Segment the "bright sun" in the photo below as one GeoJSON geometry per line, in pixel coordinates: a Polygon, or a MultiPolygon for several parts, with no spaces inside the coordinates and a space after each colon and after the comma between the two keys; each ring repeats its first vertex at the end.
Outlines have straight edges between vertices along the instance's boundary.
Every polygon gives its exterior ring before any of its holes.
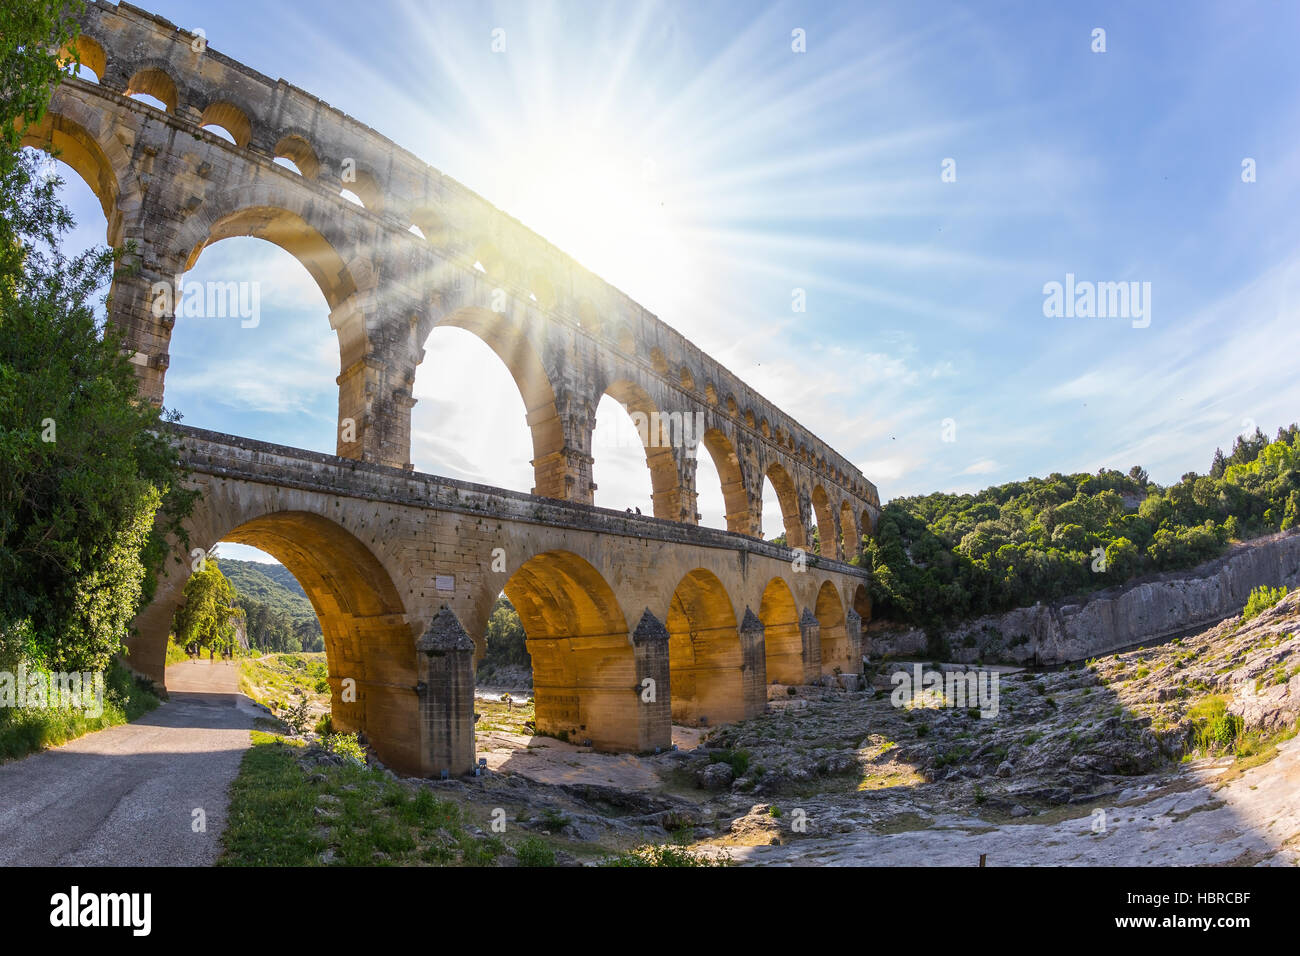
{"type": "Polygon", "coordinates": [[[665,276],[680,275],[681,238],[671,201],[654,158],[620,151],[601,142],[565,138],[558,143],[552,138],[520,150],[501,175],[508,193],[500,206],[590,270],[631,295],[662,282],[665,276]]]}

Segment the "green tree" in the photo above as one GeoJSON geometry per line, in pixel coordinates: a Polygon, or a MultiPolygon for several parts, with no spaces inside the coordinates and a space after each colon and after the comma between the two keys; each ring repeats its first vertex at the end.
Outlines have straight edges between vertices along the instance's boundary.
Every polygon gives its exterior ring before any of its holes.
{"type": "Polygon", "coordinates": [[[96,319],[92,298],[112,274],[115,258],[110,250],[93,250],[69,259],[59,247],[73,220],[57,198],[58,180],[43,174],[34,156],[20,149],[24,129],[42,118],[61,73],[57,53],[75,36],[78,5],[55,0],[0,4],[0,193],[0,642],[10,644],[5,635],[24,634],[21,647],[0,647],[37,657],[48,666],[67,669],[102,668],[119,648],[132,618],[149,597],[171,533],[185,541],[180,522],[192,506],[193,494],[181,490],[182,474],[175,449],[161,436],[162,411],[138,400],[134,375],[117,331],[96,319]]]}
{"type": "Polygon", "coordinates": [[[892,500],[884,507],[875,539],[866,544],[863,566],[871,572],[875,616],[926,626],[1110,586],[1153,571],[1188,567],[1221,554],[1229,542],[1300,525],[1300,426],[1278,429],[1278,439],[1270,444],[1261,431],[1235,442],[1232,459],[1217,454],[1210,477],[1189,473],[1165,489],[1153,483],[1143,468],[1032,478],[962,495],[936,494],[892,500]],[[1091,573],[1096,547],[1105,547],[1106,574],[1091,573]]]}
{"type": "Polygon", "coordinates": [[[530,659],[526,646],[526,636],[518,615],[508,600],[502,597],[497,600],[487,626],[485,662],[496,665],[529,665],[530,659]]]}
{"type": "Polygon", "coordinates": [[[236,593],[221,571],[216,559],[208,557],[201,569],[193,573],[185,585],[182,603],[175,613],[173,628],[177,643],[184,647],[208,648],[211,657],[231,646],[236,633],[235,619],[244,612],[235,605],[236,593]]]}
{"type": "Polygon", "coordinates": [[[1141,552],[1135,544],[1126,537],[1120,537],[1106,545],[1105,552],[1106,572],[1113,578],[1120,580],[1126,580],[1134,575],[1141,565],[1141,552]]]}

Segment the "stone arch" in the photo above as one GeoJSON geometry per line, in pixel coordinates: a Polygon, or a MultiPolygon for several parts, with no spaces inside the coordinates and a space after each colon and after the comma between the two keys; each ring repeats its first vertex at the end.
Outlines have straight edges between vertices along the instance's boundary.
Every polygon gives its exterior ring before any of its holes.
{"type": "Polygon", "coordinates": [[[765,476],[772,484],[777,496],[781,511],[787,546],[794,548],[806,548],[806,537],[801,517],[797,490],[793,479],[780,463],[773,463],[768,468],[765,476]]]}
{"type": "Polygon", "coordinates": [[[145,66],[137,70],[131,77],[124,92],[129,97],[141,94],[150,96],[164,104],[166,113],[174,115],[177,111],[179,96],[177,84],[170,74],[160,66],[145,66]]]}
{"type": "Polygon", "coordinates": [[[663,375],[667,375],[669,370],[669,363],[663,351],[657,347],[653,347],[650,351],[649,355],[652,366],[657,374],[663,375]]]}
{"type": "Polygon", "coordinates": [[[349,248],[330,224],[318,221],[316,212],[306,203],[294,202],[285,194],[264,188],[253,187],[239,190],[239,199],[226,194],[204,202],[198,213],[189,219],[185,235],[189,240],[181,247],[190,250],[183,268],[191,269],[205,248],[223,239],[238,236],[249,236],[271,242],[293,255],[307,270],[320,288],[331,310],[336,309],[357,291],[358,284],[348,263],[349,248]]]}
{"type": "MultiPolygon", "coordinates": [[[[559,303],[559,298],[553,283],[544,270],[536,269],[530,272],[527,277],[528,292],[539,308],[549,311],[554,310],[559,303]]],[[[593,329],[599,331],[598,323],[593,329]]]]}
{"type": "Polygon", "coordinates": [[[435,247],[440,248],[444,247],[447,243],[449,235],[449,226],[445,218],[437,208],[427,205],[418,205],[408,210],[408,217],[413,225],[418,227],[426,240],[435,247]]]}
{"type": "MultiPolygon", "coordinates": [[[[410,733],[419,723],[415,637],[397,586],[377,555],[343,525],[313,512],[293,510],[268,510],[260,514],[224,518],[230,499],[219,495],[212,501],[205,500],[191,542],[209,548],[221,541],[251,545],[277,558],[301,584],[321,623],[325,641],[332,698],[331,711],[335,726],[345,731],[365,733],[384,763],[416,773],[422,768],[419,735],[410,733]]],[[[168,625],[182,597],[191,566],[187,561],[172,575],[149,610],[163,626],[140,630],[151,638],[147,647],[132,644],[131,663],[152,674],[163,674],[168,625]]]]}
{"type": "MultiPolygon", "coordinates": [[[[330,311],[330,321],[338,336],[339,364],[335,377],[339,388],[339,418],[354,417],[360,428],[361,416],[352,411],[360,379],[343,377],[368,351],[367,331],[364,321],[351,320],[359,282],[372,282],[369,267],[362,261],[351,257],[350,246],[337,222],[324,221],[320,207],[295,195],[295,190],[260,183],[240,190],[225,191],[205,201],[195,214],[186,219],[178,246],[189,253],[175,268],[187,272],[197,264],[203,250],[226,238],[251,237],[266,241],[286,251],[303,266],[319,288],[330,311]]],[[[170,347],[172,323],[156,319],[155,333],[164,351],[170,347]]],[[[341,430],[337,435],[338,454],[347,454],[346,447],[361,448],[359,441],[350,443],[341,430]]],[[[155,377],[158,402],[165,393],[163,376],[169,363],[165,361],[155,377]]],[[[402,451],[409,456],[409,446],[402,451]]]]}
{"type": "Polygon", "coordinates": [[[858,584],[854,589],[852,603],[852,608],[864,624],[871,619],[872,609],[872,604],[868,588],[863,584],[858,584]]]}
{"type": "Polygon", "coordinates": [[[636,354],[636,339],[634,331],[627,325],[625,324],[618,327],[615,339],[620,350],[630,356],[636,354]]]}
{"type": "Polygon", "coordinates": [[[320,169],[320,162],[315,150],[304,136],[294,133],[290,133],[280,138],[273,150],[273,158],[289,160],[295,165],[302,176],[309,180],[317,179],[320,169]]]}
{"type": "Polygon", "coordinates": [[[491,348],[506,366],[517,386],[526,410],[526,420],[532,436],[535,495],[567,500],[570,496],[565,480],[564,431],[550,377],[536,349],[524,330],[504,315],[479,307],[463,307],[439,317],[422,336],[425,342],[433,328],[446,326],[459,328],[472,333],[491,348]]]}
{"type": "Polygon", "coordinates": [[[831,581],[827,580],[821,586],[818,592],[814,612],[819,624],[822,667],[822,674],[833,674],[837,668],[844,673],[856,672],[858,668],[852,666],[844,607],[837,589],[831,581]]]}
{"type": "Polygon", "coordinates": [[[57,97],[41,121],[28,127],[20,144],[57,154],[56,158],[70,167],[83,179],[99,199],[108,224],[107,243],[115,247],[121,244],[122,216],[120,212],[127,192],[137,201],[135,181],[130,171],[130,159],[115,139],[103,145],[91,130],[99,128],[100,122],[85,114],[85,106],[78,101],[65,97],[57,97]]]}
{"type": "Polygon", "coordinates": [[[469,254],[472,260],[480,269],[482,273],[495,280],[501,281],[505,280],[507,272],[507,265],[505,257],[495,244],[484,239],[473,244],[469,254]]]}
{"type": "Polygon", "coordinates": [[[734,444],[723,431],[715,427],[707,430],[701,441],[713,462],[721,483],[728,531],[752,535],[753,529],[749,511],[749,501],[742,468],[734,444]]]}
{"type": "Polygon", "coordinates": [[[683,577],[674,592],[666,621],[669,638],[669,663],[672,722],[691,726],[710,726],[745,718],[743,655],[735,610],[723,584],[712,572],[697,568],[683,577]]]}
{"type": "Polygon", "coordinates": [[[252,124],[246,111],[228,101],[213,101],[203,110],[199,122],[201,129],[211,126],[220,127],[229,133],[238,147],[247,149],[252,137],[252,124]]]}
{"type": "Polygon", "coordinates": [[[79,61],[81,66],[91,70],[95,75],[97,82],[102,81],[107,67],[107,56],[103,46],[97,40],[82,32],[62,50],[61,63],[65,66],[70,63],[79,61]]]}
{"type": "Polygon", "coordinates": [[[627,621],[610,586],[596,569],[583,558],[566,551],[547,551],[530,558],[510,578],[503,590],[521,618],[532,660],[537,730],[579,743],[588,740],[600,750],[633,751],[639,749],[640,697],[638,693],[636,659],[627,621]]]}
{"type": "Polygon", "coordinates": [[[682,520],[681,485],[670,425],[661,415],[660,410],[645,388],[629,379],[619,379],[609,384],[600,395],[608,395],[620,403],[631,417],[642,442],[651,478],[651,498],[655,517],[676,521],[682,520]]]}
{"type": "Polygon", "coordinates": [[[365,209],[380,214],[384,212],[386,205],[384,191],[377,177],[369,171],[364,169],[356,169],[349,180],[343,183],[343,189],[351,192],[360,199],[365,209]]]}
{"type": "Polygon", "coordinates": [[[795,685],[804,684],[804,662],[802,634],[799,623],[799,614],[793,593],[784,578],[774,577],[765,586],[760,603],[759,618],[764,626],[765,654],[767,680],[773,683],[795,685]]]}
{"type": "Polygon", "coordinates": [[[810,499],[813,511],[813,515],[817,530],[817,537],[821,555],[830,558],[837,558],[837,546],[835,530],[829,497],[822,485],[818,484],[813,488],[810,499]]]}

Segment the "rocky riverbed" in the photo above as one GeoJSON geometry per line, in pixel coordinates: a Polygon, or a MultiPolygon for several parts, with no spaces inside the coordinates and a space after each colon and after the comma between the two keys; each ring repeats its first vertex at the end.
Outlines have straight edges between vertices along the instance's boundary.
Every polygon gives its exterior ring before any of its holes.
{"type": "MultiPolygon", "coordinates": [[[[495,731],[480,742],[491,771],[483,777],[434,785],[459,791],[472,803],[505,807],[513,825],[550,833],[574,862],[645,842],[681,842],[704,854],[757,863],[976,863],[983,853],[991,864],[1059,862],[1134,864],[1189,863],[1295,863],[1300,857],[1300,746],[1292,737],[1300,709],[1300,592],[1250,621],[1235,618],[1193,636],[1048,672],[1000,669],[995,708],[935,691],[900,703],[895,672],[915,674],[913,662],[889,662],[859,692],[820,687],[772,688],[768,714],[714,730],[690,750],[686,728],[678,729],[681,749],[656,756],[601,755],[557,741],[495,731]]],[[[960,666],[923,663],[923,672],[953,670],[960,666]]]]}

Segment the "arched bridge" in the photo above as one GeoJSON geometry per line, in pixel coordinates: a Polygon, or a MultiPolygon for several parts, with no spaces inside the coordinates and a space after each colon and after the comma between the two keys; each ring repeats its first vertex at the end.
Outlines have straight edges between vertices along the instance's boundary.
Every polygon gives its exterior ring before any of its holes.
{"type": "MultiPolygon", "coordinates": [[[[205,547],[223,539],[254,544],[281,559],[305,586],[325,629],[337,723],[364,730],[393,765],[417,772],[466,769],[472,761],[472,658],[495,597],[504,590],[522,617],[534,663],[539,728],[620,750],[667,746],[671,721],[718,722],[759,712],[768,680],[807,681],[858,659],[861,619],[869,614],[863,573],[847,564],[880,513],[876,489],[853,465],[660,320],[478,196],[369,128],[282,80],[271,79],[207,47],[206,41],[127,3],[88,3],[76,52],[93,77],[67,79],[26,144],[57,151],[101,199],[112,246],[134,243],[137,268],[113,282],[109,318],[125,330],[144,395],[162,402],[176,302],[158,294],[223,237],[256,236],[286,249],[309,270],[328,302],[339,348],[337,455],[326,456],[185,428],[177,432],[204,497],[191,524],[195,543],[205,547]],[[431,331],[441,325],[467,329],[488,344],[508,367],[524,401],[533,445],[534,492],[530,496],[413,473],[410,462],[411,389],[431,331]],[[641,429],[653,491],[653,518],[594,509],[591,447],[596,405],[606,393],[621,402],[641,429]],[[721,478],[728,531],[698,527],[695,457],[703,447],[721,478]],[[788,549],[758,540],[765,478],[778,494],[788,549]],[[821,553],[802,571],[799,556],[816,528],[821,553]],[[354,702],[339,690],[349,677],[359,690],[354,702]]],[[[161,679],[168,625],[190,565],[171,566],[129,649],[133,667],[161,679]]]]}

